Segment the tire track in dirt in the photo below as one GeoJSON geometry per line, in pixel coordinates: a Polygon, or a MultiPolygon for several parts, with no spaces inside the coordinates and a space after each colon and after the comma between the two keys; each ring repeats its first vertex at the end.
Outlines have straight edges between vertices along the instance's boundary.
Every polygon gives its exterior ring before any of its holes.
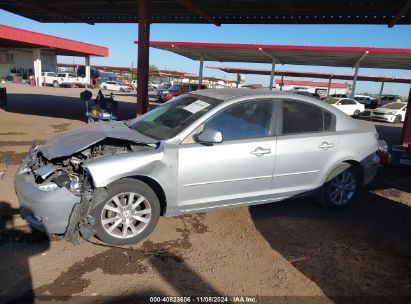
{"type": "Polygon", "coordinates": [[[114,247],[98,254],[75,263],[57,277],[52,283],[38,287],[33,291],[37,297],[42,297],[46,296],[48,300],[56,299],[59,300],[66,300],[70,299],[72,295],[80,293],[90,285],[92,281],[82,277],[87,273],[100,269],[105,274],[117,275],[130,274],[142,274],[148,272],[147,260],[156,259],[163,261],[171,261],[175,263],[183,263],[184,259],[182,255],[183,251],[189,249],[192,245],[189,238],[192,233],[201,234],[208,232],[208,228],[203,222],[205,214],[197,214],[195,215],[184,215],[179,217],[182,223],[183,228],[177,228],[176,231],[181,233],[181,237],[177,239],[156,243],[149,240],[145,241],[139,249],[114,247]]]}

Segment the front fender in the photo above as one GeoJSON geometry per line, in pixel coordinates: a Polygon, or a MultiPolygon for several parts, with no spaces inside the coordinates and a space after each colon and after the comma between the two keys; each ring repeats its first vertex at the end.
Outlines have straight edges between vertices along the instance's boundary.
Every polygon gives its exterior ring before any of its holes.
{"type": "Polygon", "coordinates": [[[162,171],[166,170],[168,166],[164,161],[162,152],[154,152],[150,151],[146,152],[139,151],[139,152],[119,154],[99,158],[85,163],[84,166],[88,171],[92,178],[95,187],[104,187],[116,180],[125,177],[133,175],[154,176],[161,174],[162,171]]]}

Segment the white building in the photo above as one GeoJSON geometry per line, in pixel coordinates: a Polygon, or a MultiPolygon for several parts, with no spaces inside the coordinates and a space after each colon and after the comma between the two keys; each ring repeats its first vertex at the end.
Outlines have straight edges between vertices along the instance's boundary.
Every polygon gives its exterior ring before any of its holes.
{"type": "Polygon", "coordinates": [[[329,84],[329,82],[306,81],[300,80],[283,80],[282,83],[280,79],[276,80],[276,84],[282,87],[282,91],[293,91],[291,90],[307,91],[311,93],[315,93],[326,96],[327,95],[328,87],[330,85],[330,90],[329,94],[345,94],[349,93],[349,85],[346,83],[334,83],[332,82],[329,84]]]}
{"type": "Polygon", "coordinates": [[[0,24],[0,81],[7,80],[17,82],[26,81],[30,81],[31,76],[34,76],[33,80],[37,86],[41,86],[41,72],[57,72],[57,55],[85,57],[86,76],[90,81],[90,56],[108,56],[108,48],[81,42],[58,37],[16,28],[0,24]]]}

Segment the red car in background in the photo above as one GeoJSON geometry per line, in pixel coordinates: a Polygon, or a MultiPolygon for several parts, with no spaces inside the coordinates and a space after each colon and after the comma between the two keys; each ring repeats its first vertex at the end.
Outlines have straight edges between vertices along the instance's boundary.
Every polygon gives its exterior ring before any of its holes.
{"type": "Polygon", "coordinates": [[[207,85],[193,84],[172,84],[168,89],[162,90],[158,90],[157,95],[158,100],[161,102],[165,102],[174,98],[175,97],[179,96],[192,91],[207,89],[207,85]]]}

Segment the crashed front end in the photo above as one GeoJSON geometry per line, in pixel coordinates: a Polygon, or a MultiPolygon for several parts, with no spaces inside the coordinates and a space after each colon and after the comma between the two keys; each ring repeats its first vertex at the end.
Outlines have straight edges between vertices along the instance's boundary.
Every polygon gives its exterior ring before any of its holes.
{"type": "Polygon", "coordinates": [[[81,202],[82,198],[82,194],[86,188],[90,188],[86,173],[80,165],[72,163],[70,159],[63,159],[52,162],[46,159],[39,150],[38,145],[34,143],[31,148],[28,156],[22,163],[15,176],[15,188],[20,204],[22,216],[35,228],[48,233],[59,234],[63,234],[66,232],[69,218],[75,205],[81,202]]]}
{"type": "Polygon", "coordinates": [[[135,143],[122,139],[106,138],[89,145],[79,151],[52,158],[50,156],[50,142],[40,145],[33,143],[27,157],[22,163],[15,176],[15,188],[20,204],[22,216],[36,229],[52,234],[64,234],[66,239],[70,241],[78,242],[79,232],[86,238],[93,236],[93,219],[88,215],[92,206],[94,192],[101,190],[94,187],[92,178],[85,165],[89,162],[103,157],[139,151],[147,149],[153,149],[153,147],[135,143]]]}

